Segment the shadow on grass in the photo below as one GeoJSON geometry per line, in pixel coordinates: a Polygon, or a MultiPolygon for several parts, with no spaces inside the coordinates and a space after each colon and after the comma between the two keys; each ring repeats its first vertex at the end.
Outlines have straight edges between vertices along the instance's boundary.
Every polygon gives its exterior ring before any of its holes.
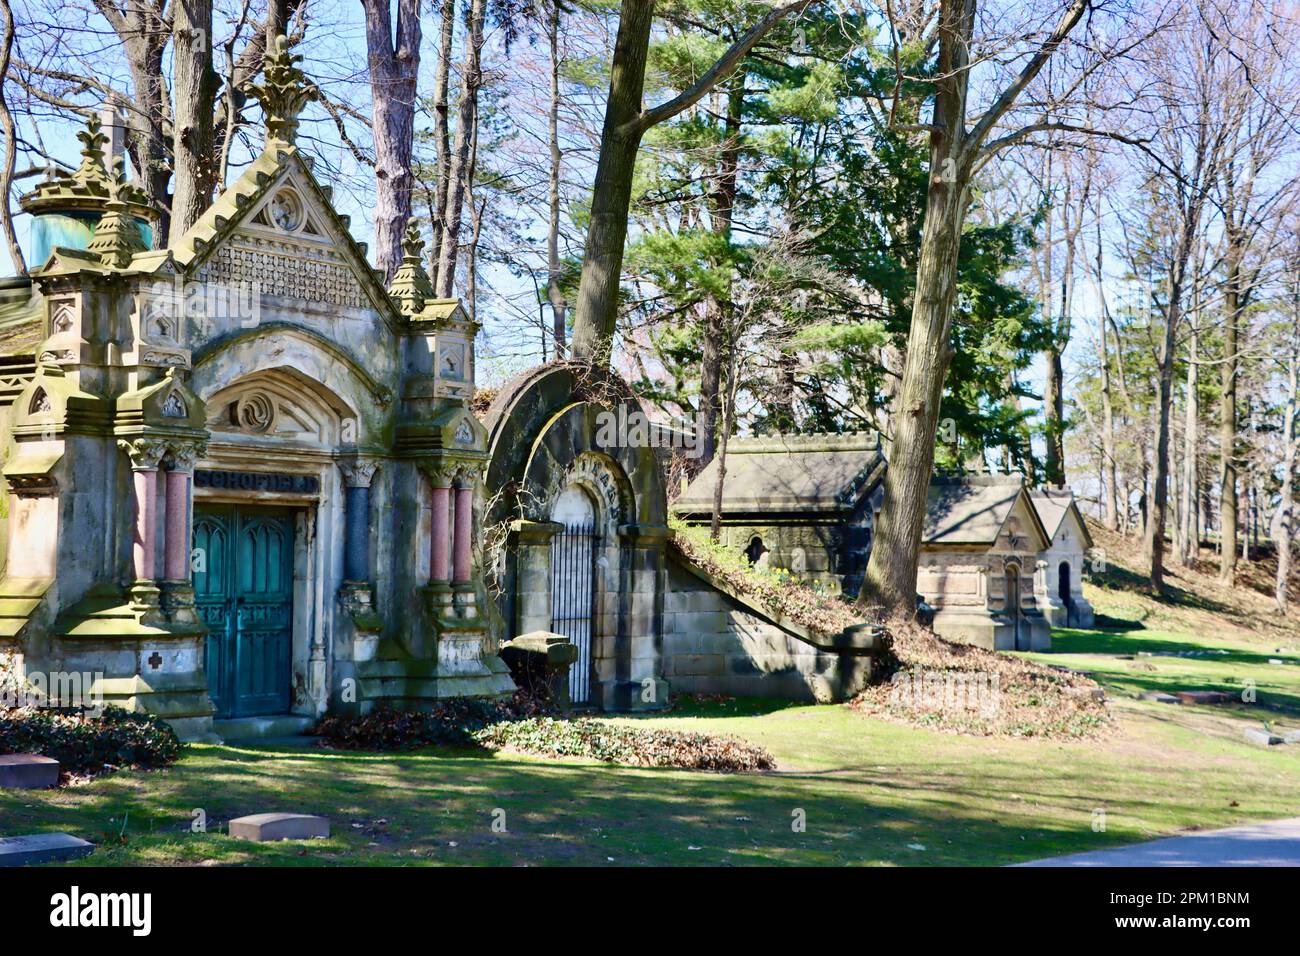
{"type": "Polygon", "coordinates": [[[1174,638],[1152,636],[1146,633],[1134,634],[1109,631],[1054,628],[1052,632],[1052,653],[1134,655],[1144,652],[1160,657],[1168,656],[1174,659],[1229,662],[1247,664],[1266,664],[1269,659],[1279,658],[1278,654],[1219,647],[1211,648],[1204,645],[1174,638]],[[1224,649],[1228,653],[1205,653],[1224,649]],[[1202,652],[1197,654],[1183,652],[1202,652]]]}
{"type": "Polygon", "coordinates": [[[652,720],[666,718],[716,718],[761,716],[795,708],[812,706],[812,702],[799,702],[768,698],[744,697],[698,696],[681,694],[670,697],[670,706],[663,710],[621,714],[595,714],[591,716],[607,716],[640,720],[652,720]]]}
{"type": "MultiPolygon", "coordinates": [[[[1225,616],[1235,622],[1248,624],[1253,620],[1252,616],[1238,608],[1179,586],[1166,579],[1163,591],[1158,592],[1152,589],[1149,578],[1122,566],[1111,563],[1102,571],[1091,571],[1087,579],[1098,587],[1117,592],[1133,592],[1138,593],[1165,607],[1192,609],[1225,616]]],[[[1106,629],[1111,629],[1111,622],[1115,622],[1123,629],[1132,629],[1136,626],[1141,626],[1139,622],[1131,623],[1097,614],[1098,627],[1104,620],[1106,629]]]]}
{"type": "MultiPolygon", "coordinates": [[[[1149,768],[1149,790],[1120,797],[1105,772],[1074,767],[1033,778],[1010,766],[985,767],[957,778],[919,756],[890,769],[848,768],[834,779],[806,772],[724,775],[533,761],[502,756],[490,761],[441,754],[347,755],[289,752],[278,766],[240,748],[206,747],[167,772],[109,777],[52,805],[21,807],[5,828],[59,828],[100,839],[101,849],[86,864],[158,862],[295,865],[427,863],[635,865],[783,863],[809,865],[1007,863],[1131,842],[1145,836],[1143,820],[1210,823],[1206,793],[1180,785],[1182,770],[1173,765],[1149,768]],[[333,825],[333,838],[320,844],[246,844],[220,833],[233,816],[279,809],[325,815],[333,825]],[[1091,809],[1108,793],[1113,820],[1106,835],[1091,832],[1091,809]],[[195,808],[203,810],[208,832],[191,831],[195,808]],[[492,831],[495,810],[506,813],[507,832],[492,831]],[[799,811],[806,811],[806,831],[790,825],[799,811]]],[[[1229,782],[1217,777],[1205,787],[1224,791],[1229,782]]]]}

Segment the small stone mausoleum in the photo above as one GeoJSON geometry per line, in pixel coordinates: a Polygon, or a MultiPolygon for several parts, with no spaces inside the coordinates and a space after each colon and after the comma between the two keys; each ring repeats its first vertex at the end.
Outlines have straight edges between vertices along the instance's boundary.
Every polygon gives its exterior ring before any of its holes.
{"type": "MultiPolygon", "coordinates": [[[[873,432],[842,434],[776,435],[731,439],[728,444],[721,516],[721,542],[746,555],[754,566],[788,571],[795,579],[833,594],[857,595],[870,551],[875,513],[879,508],[885,463],[873,432]]],[[[676,516],[691,523],[706,524],[711,520],[719,463],[716,457],[694,479],[672,505],[676,516]]]]}
{"type": "Polygon", "coordinates": [[[1093,609],[1083,594],[1082,581],[1086,556],[1093,546],[1093,541],[1071,491],[1065,488],[1045,488],[1031,492],[1031,499],[1051,543],[1039,558],[1035,587],[1040,607],[1052,626],[1063,627],[1092,628],[1094,623],[1093,609]]]}

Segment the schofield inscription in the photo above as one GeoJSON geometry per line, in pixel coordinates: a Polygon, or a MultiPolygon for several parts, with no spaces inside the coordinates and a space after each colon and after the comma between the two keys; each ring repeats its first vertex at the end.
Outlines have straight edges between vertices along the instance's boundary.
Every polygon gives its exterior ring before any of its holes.
{"type": "Polygon", "coordinates": [[[194,487],[199,488],[208,488],[226,490],[241,490],[267,492],[288,492],[304,494],[318,493],[320,487],[319,478],[315,476],[262,472],[251,472],[216,470],[196,470],[194,474],[194,487]]]}

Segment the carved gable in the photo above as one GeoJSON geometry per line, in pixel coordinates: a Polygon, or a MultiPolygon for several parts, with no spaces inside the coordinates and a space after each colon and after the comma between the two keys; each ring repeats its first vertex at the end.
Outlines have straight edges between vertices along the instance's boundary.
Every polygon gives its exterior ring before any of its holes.
{"type": "Polygon", "coordinates": [[[195,276],[201,281],[226,285],[255,284],[262,295],[351,309],[367,309],[371,303],[346,254],[330,234],[328,210],[320,209],[312,187],[288,169],[252,208],[237,228],[207,258],[195,276]]]}

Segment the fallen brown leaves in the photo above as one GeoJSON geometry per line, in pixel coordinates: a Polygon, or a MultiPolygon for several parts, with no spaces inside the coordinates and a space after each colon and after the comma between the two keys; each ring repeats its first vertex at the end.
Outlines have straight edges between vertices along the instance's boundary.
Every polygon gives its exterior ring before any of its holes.
{"type": "Polygon", "coordinates": [[[894,722],[968,735],[1073,739],[1096,736],[1111,724],[1097,684],[1087,677],[977,647],[949,642],[913,621],[895,620],[888,625],[897,666],[888,680],[868,687],[851,702],[852,707],[869,715],[894,722]]]}

